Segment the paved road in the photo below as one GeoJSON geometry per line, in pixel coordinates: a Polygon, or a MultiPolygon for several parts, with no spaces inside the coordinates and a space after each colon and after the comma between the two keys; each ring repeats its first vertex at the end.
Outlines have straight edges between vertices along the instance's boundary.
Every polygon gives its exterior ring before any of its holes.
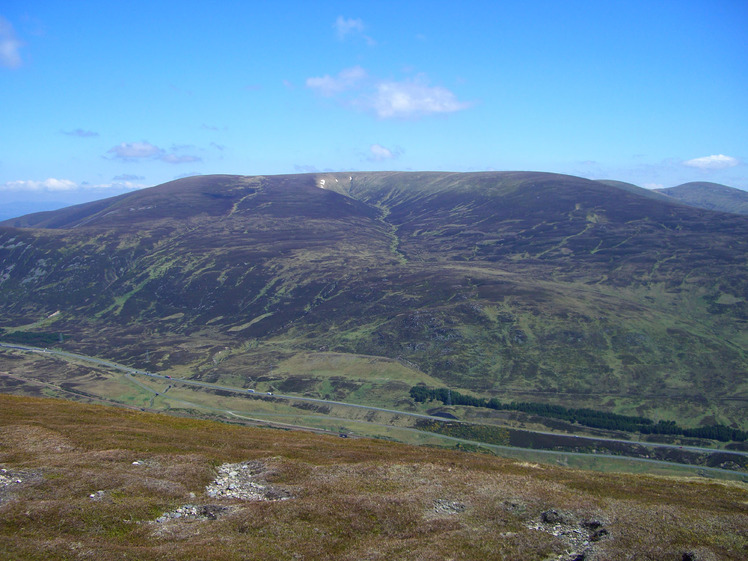
{"type": "MultiPolygon", "coordinates": [[[[335,405],[364,410],[445,422],[446,418],[417,413],[322,399],[282,394],[258,392],[239,388],[173,377],[132,368],[118,363],[98,358],[55,349],[42,348],[18,344],[0,343],[0,347],[66,358],[72,360],[78,360],[119,370],[132,375],[140,375],[186,385],[230,392],[248,396],[267,397],[327,405],[335,405]]],[[[683,446],[599,437],[589,437],[539,431],[525,431],[534,433],[577,438],[582,446],[585,441],[602,441],[615,442],[652,448],[666,448],[688,450],[701,453],[713,453],[723,451],[719,449],[689,446],[683,446]]],[[[748,456],[748,452],[728,450],[723,452],[740,456],[748,456]]],[[[230,410],[225,413],[233,414],[230,410]]],[[[603,454],[595,455],[604,457],[603,454]]],[[[452,422],[463,422],[456,420],[452,422]]]]}

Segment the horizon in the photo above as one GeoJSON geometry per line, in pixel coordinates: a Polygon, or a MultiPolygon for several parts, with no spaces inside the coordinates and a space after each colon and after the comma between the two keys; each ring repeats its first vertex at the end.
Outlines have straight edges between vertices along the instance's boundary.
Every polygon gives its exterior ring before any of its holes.
{"type": "Polygon", "coordinates": [[[8,211],[20,205],[61,207],[108,197],[192,175],[230,174],[255,175],[350,171],[474,171],[529,170],[622,181],[652,189],[705,180],[748,191],[744,129],[748,128],[748,44],[745,39],[748,3],[721,1],[596,3],[587,1],[515,3],[472,2],[438,7],[422,1],[374,6],[364,2],[331,2],[319,7],[296,1],[275,4],[205,5],[194,2],[132,3],[124,13],[112,4],[90,10],[82,3],[14,2],[0,10],[0,106],[5,109],[0,147],[0,206],[8,211]]]}
{"type": "MultiPolygon", "coordinates": [[[[107,199],[162,185],[162,183],[155,185],[145,185],[134,188],[125,188],[109,187],[90,189],[80,189],[61,191],[56,198],[54,194],[49,198],[29,199],[28,192],[22,191],[0,193],[0,222],[42,212],[51,212],[69,207],[107,199]]],[[[577,177],[594,181],[620,181],[612,178],[604,178],[594,179],[548,171],[506,170],[489,170],[456,172],[448,170],[441,171],[427,170],[404,170],[340,170],[310,171],[287,174],[225,174],[221,173],[209,174],[194,174],[165,181],[164,183],[195,177],[206,177],[226,175],[249,177],[283,175],[316,175],[358,173],[498,173],[518,173],[560,175],[570,177],[577,177]]],[[[674,187],[703,183],[710,183],[717,186],[732,188],[718,183],[702,181],[695,181],[673,186],[674,187]]],[[[648,188],[630,183],[632,186],[651,191],[665,191],[657,186],[648,188]]]]}

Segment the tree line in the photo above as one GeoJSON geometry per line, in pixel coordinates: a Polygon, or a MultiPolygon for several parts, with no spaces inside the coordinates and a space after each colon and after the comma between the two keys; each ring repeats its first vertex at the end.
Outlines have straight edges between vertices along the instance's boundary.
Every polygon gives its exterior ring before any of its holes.
{"type": "Polygon", "coordinates": [[[48,346],[62,341],[62,334],[57,333],[37,332],[15,331],[7,331],[1,328],[0,329],[0,338],[7,342],[12,343],[23,344],[37,346],[48,346]]]}
{"type": "Polygon", "coordinates": [[[584,408],[568,408],[563,406],[543,403],[521,402],[502,403],[496,398],[487,399],[468,395],[446,388],[429,388],[425,386],[413,386],[410,391],[410,395],[417,403],[435,400],[448,405],[462,405],[500,410],[519,411],[544,417],[562,420],[593,428],[650,434],[659,434],[711,439],[725,442],[730,441],[748,441],[748,432],[721,425],[713,425],[695,428],[682,428],[673,421],[660,421],[656,423],[651,419],[640,416],[623,415],[584,408]]]}

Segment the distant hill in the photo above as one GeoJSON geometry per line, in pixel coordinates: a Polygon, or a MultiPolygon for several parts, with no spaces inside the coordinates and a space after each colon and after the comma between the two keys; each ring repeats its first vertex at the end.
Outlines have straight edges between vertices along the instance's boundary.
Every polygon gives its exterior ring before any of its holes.
{"type": "Polygon", "coordinates": [[[657,192],[687,204],[701,208],[718,211],[742,214],[748,214],[748,192],[720,184],[707,182],[691,182],[674,187],[656,190],[657,192]]]}
{"type": "Polygon", "coordinates": [[[645,197],[654,198],[658,198],[661,196],[653,190],[644,188],[631,183],[615,180],[597,180],[598,182],[634,193],[638,194],[645,197]]]}
{"type": "Polygon", "coordinates": [[[291,391],[348,400],[381,400],[380,405],[411,407],[408,383],[373,374],[378,359],[394,361],[450,387],[504,400],[540,401],[669,419],[692,425],[722,423],[747,427],[748,377],[748,218],[695,208],[642,189],[564,175],[529,172],[444,173],[440,172],[354,172],[251,177],[224,175],[191,177],[108,199],[0,222],[0,339],[57,342],[64,348],[151,370],[211,381],[258,380],[291,391]],[[326,352],[347,357],[321,369],[317,357],[326,352]]]}

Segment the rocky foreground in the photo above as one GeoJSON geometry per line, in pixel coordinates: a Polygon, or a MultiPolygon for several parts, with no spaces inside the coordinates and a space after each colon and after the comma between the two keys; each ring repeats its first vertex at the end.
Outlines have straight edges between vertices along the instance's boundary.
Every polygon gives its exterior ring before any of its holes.
{"type": "Polygon", "coordinates": [[[748,485],[736,483],[576,471],[559,467],[506,460],[491,456],[412,447],[381,441],[339,438],[266,428],[251,428],[57,401],[0,396],[0,557],[9,559],[194,560],[285,559],[393,559],[436,560],[451,559],[596,560],[637,559],[690,560],[745,559],[748,552],[748,485]]]}

